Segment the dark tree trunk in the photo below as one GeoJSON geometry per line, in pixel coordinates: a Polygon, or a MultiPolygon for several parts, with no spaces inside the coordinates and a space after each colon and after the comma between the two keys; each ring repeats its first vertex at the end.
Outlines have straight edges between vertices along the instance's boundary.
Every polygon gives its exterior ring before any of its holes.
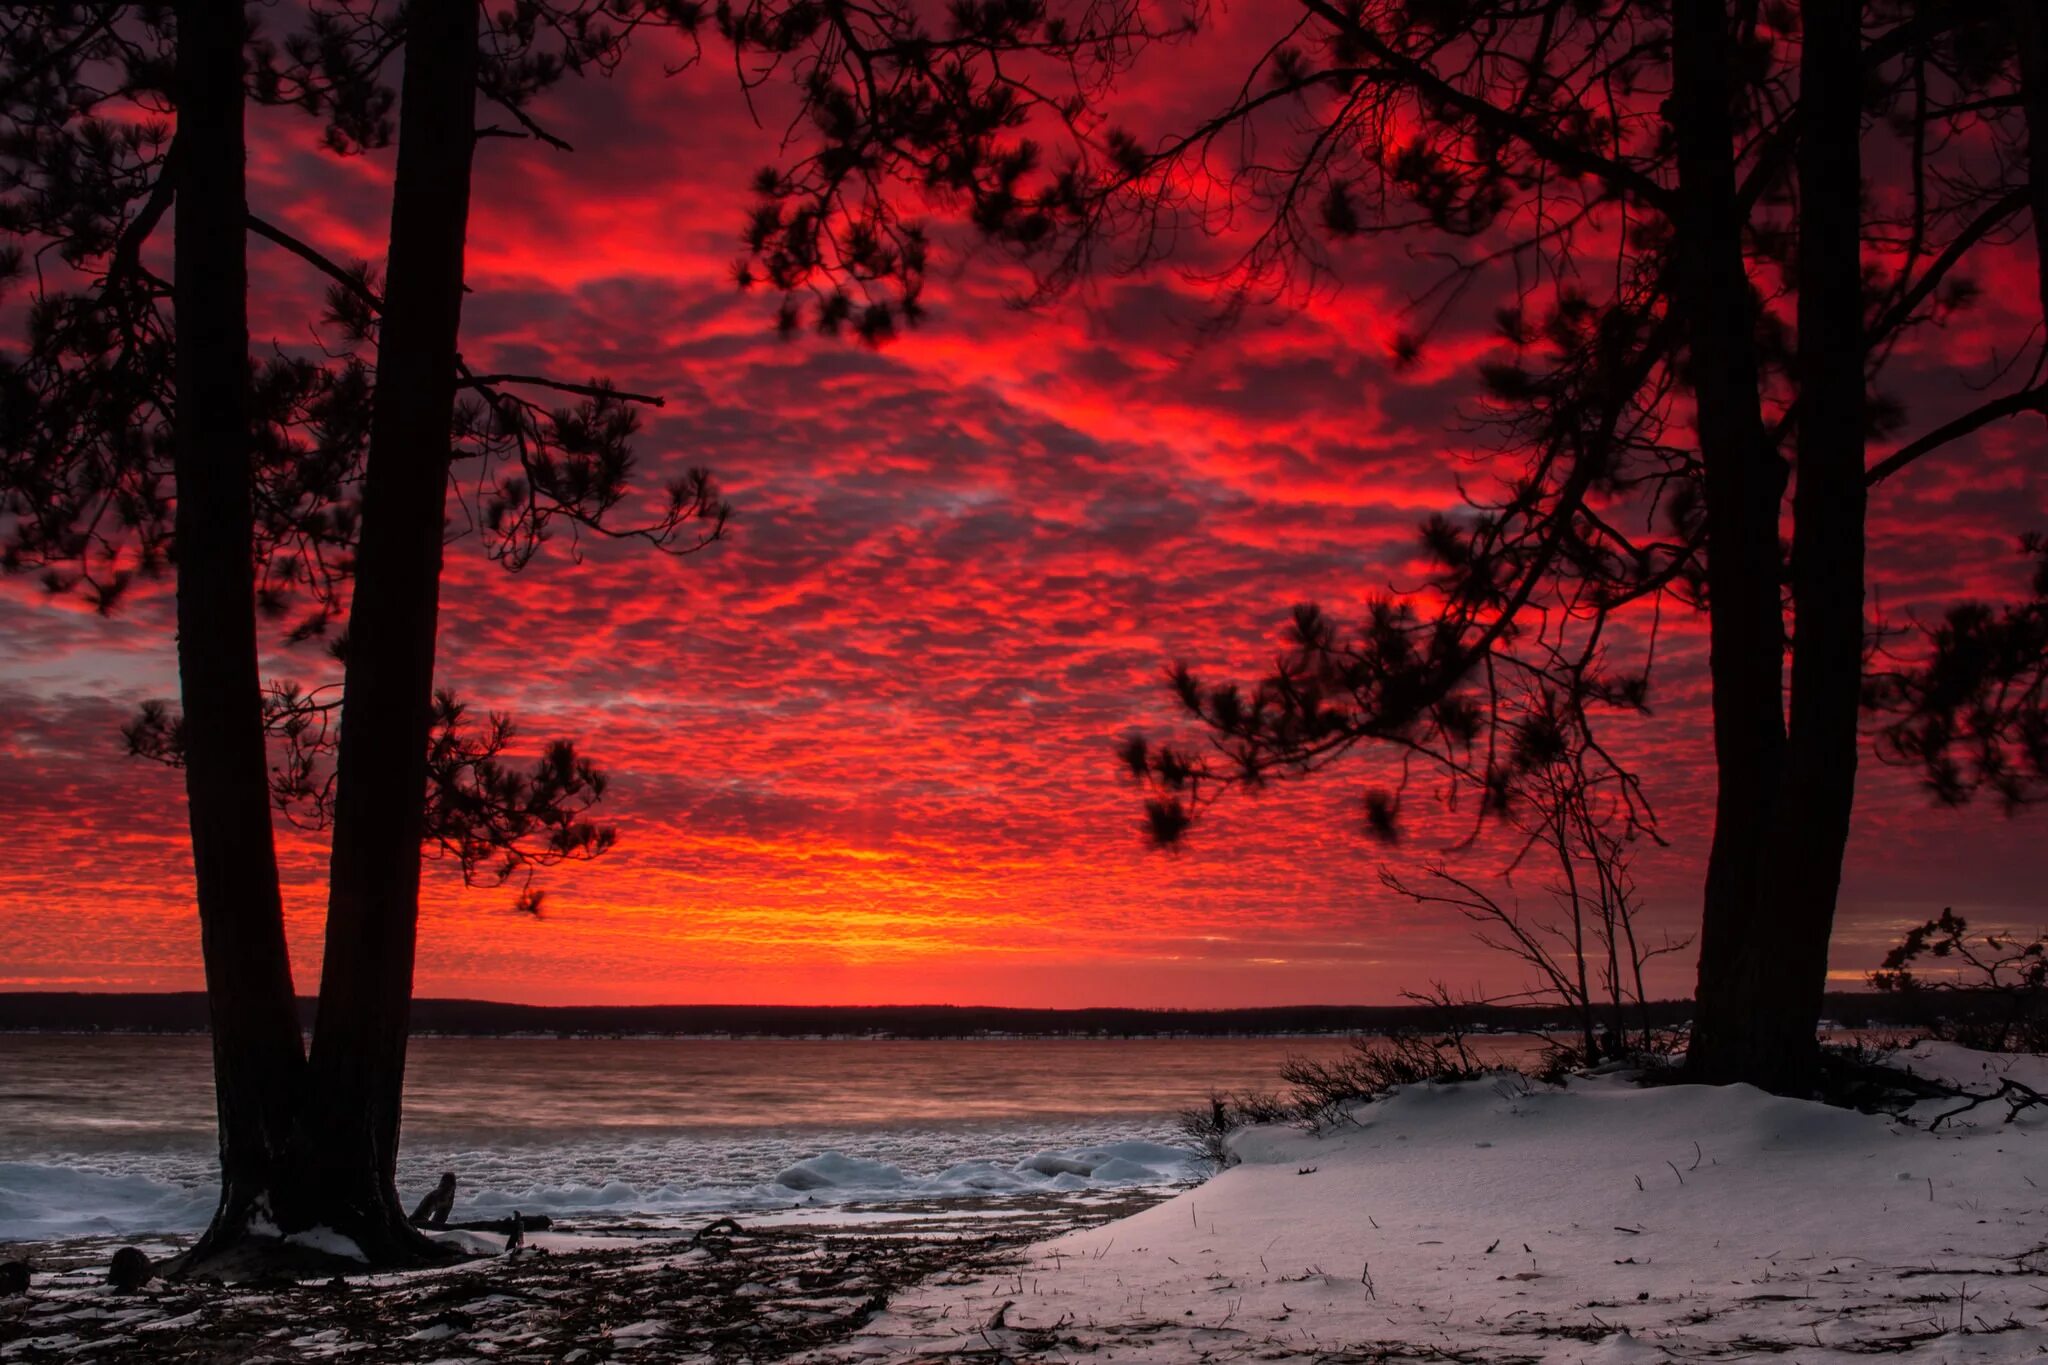
{"type": "Polygon", "coordinates": [[[292,1225],[324,1224],[353,1237],[374,1260],[387,1263],[425,1257],[433,1246],[410,1225],[393,1186],[412,989],[438,602],[474,131],[478,13],[476,0],[417,0],[409,6],[388,266],[345,675],[324,969],[289,1216],[292,1225]]]}
{"type": "Polygon", "coordinates": [[[1719,801],[1709,868],[1690,1070],[1702,1080],[1747,1082],[1795,1094],[1813,1084],[1829,941],[1854,795],[1863,646],[1863,336],[1860,264],[1860,9],[1855,0],[1816,0],[1804,7],[1801,96],[1797,488],[1791,583],[1795,625],[1789,726],[1782,696],[1784,642],[1777,524],[1785,474],[1759,417],[1748,285],[1743,270],[1727,108],[1727,33],[1720,4],[1685,4],[1675,44],[1676,69],[1694,74],[1691,97],[1679,100],[1681,181],[1695,261],[1687,279],[1710,531],[1709,589],[1719,801]],[[1716,318],[1717,302],[1741,297],[1742,320],[1716,318]]]}
{"type": "Polygon", "coordinates": [[[1704,901],[1698,986],[1688,1066],[1704,1080],[1759,1080],[1771,1067],[1771,1047],[1794,1031],[1785,1002],[1757,997],[1745,968],[1746,956],[1765,947],[1759,912],[1772,807],[1787,748],[1782,691],[1783,641],[1777,516],[1786,473],[1761,417],[1753,298],[1743,250],[1744,215],[1738,198],[1734,156],[1732,51],[1722,0],[1677,0],[1673,12],[1673,110],[1679,177],[1679,303],[1685,313],[1709,533],[1707,574],[1717,798],[1704,901]]]}
{"type": "Polygon", "coordinates": [[[1795,621],[1791,667],[1790,758],[1772,829],[1763,913],[1782,941],[1749,956],[1750,992],[1782,1003],[1788,1017],[1782,1039],[1771,1040],[1779,1060],[1774,1089],[1810,1084],[1818,1057],[1815,1027],[1823,1004],[1829,945],[1854,799],[1864,651],[1865,427],[1863,284],[1860,262],[1861,0],[1810,0],[1802,7],[1802,122],[1799,155],[1798,348],[1795,367],[1799,388],[1791,586],[1795,621]]]}
{"type": "Polygon", "coordinates": [[[214,1056],[222,1185],[222,1199],[201,1251],[232,1241],[266,1208],[289,1135],[304,1065],[274,852],[261,704],[253,575],[246,296],[242,14],[239,6],[192,2],[177,7],[174,305],[176,321],[175,467],[178,652],[185,731],[185,775],[214,1056]]]}

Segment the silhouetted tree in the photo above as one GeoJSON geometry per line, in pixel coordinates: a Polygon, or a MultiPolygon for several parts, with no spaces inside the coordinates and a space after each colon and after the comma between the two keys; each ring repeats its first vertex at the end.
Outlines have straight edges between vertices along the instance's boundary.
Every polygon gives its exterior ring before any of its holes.
{"type": "Polygon", "coordinates": [[[183,765],[195,792],[229,770],[233,788],[208,808],[241,839],[269,848],[268,801],[292,818],[334,829],[327,949],[311,1057],[301,1055],[272,865],[242,864],[246,907],[201,875],[209,974],[249,1037],[218,1052],[224,1168],[234,1171],[201,1255],[260,1229],[332,1226],[382,1264],[430,1256],[393,1190],[422,843],[459,857],[466,875],[491,878],[609,848],[613,835],[582,817],[603,791],[603,776],[562,743],[525,773],[502,760],[511,722],[468,725],[461,703],[432,689],[445,499],[462,498],[494,559],[521,568],[560,522],[686,554],[721,532],[726,508],[703,473],[676,483],[648,522],[621,525],[639,395],[539,376],[476,374],[458,352],[471,166],[478,141],[497,136],[566,148],[535,116],[531,101],[567,73],[612,69],[639,27],[710,28],[734,50],[746,88],[786,74],[825,149],[775,186],[807,185],[810,216],[754,217],[754,240],[810,241],[773,282],[831,274],[854,289],[817,288],[819,324],[877,341],[917,310],[923,251],[869,239],[862,221],[919,240],[892,196],[923,197],[931,162],[981,157],[1014,98],[1005,53],[1081,76],[1142,38],[1131,7],[1090,8],[1073,22],[1029,5],[958,6],[935,33],[909,5],[857,10],[800,0],[704,10],[691,3],[514,4],[482,21],[476,0],[417,0],[405,6],[309,6],[305,28],[277,46],[223,7],[53,6],[0,23],[6,224],[18,238],[60,251],[71,273],[32,296],[28,354],[1,372],[7,562],[111,610],[134,577],[178,565],[181,597],[220,613],[219,630],[248,640],[230,688],[201,699],[214,674],[184,670],[185,712],[150,706],[125,732],[132,752],[183,765]],[[337,152],[399,143],[386,271],[339,262],[241,205],[241,90],[318,115],[337,152]],[[142,254],[173,194],[195,198],[194,222],[241,225],[329,278],[327,325],[344,343],[328,358],[280,358],[248,371],[239,226],[216,254],[176,264],[237,263],[199,303],[209,345],[191,353],[142,254]],[[181,147],[160,125],[99,116],[126,101],[184,118],[184,43],[205,32],[207,155],[224,162],[231,132],[237,175],[187,180],[181,147]],[[254,673],[256,607],[299,642],[326,638],[342,685],[261,684],[254,673]],[[185,468],[163,452],[226,430],[206,447],[220,520],[189,516],[185,468]],[[240,533],[246,587],[186,567],[227,563],[240,533]],[[201,358],[214,407],[179,406],[201,358]],[[537,387],[573,394],[577,407],[548,409],[520,395],[537,387]],[[512,128],[476,123],[480,101],[512,119],[512,128]],[[215,923],[256,930],[247,943],[224,943],[215,923]],[[384,80],[392,60],[403,62],[403,99],[384,80]],[[266,735],[282,758],[261,770],[266,735]],[[841,133],[868,128],[853,151],[841,133]]]}
{"type": "MultiPolygon", "coordinates": [[[[1503,278],[1502,355],[1483,366],[1481,424],[1499,436],[1498,459],[1461,509],[1422,528],[1434,572],[1418,591],[1378,602],[1356,629],[1300,607],[1277,667],[1249,687],[1174,670],[1173,692],[1211,740],[1206,749],[1130,741],[1123,760],[1147,786],[1150,834],[1172,844],[1222,791],[1323,770],[1364,745],[1438,777],[1484,820],[1525,799],[1526,754],[1555,717],[1615,776],[1623,830],[1655,827],[1638,778],[1601,740],[1602,714],[1648,709],[1658,610],[1672,604],[1707,616],[1717,788],[1691,1065],[1697,1076],[1795,1090],[1807,1083],[1853,795],[1865,638],[1865,490],[1994,421],[2044,408],[2042,386],[2011,387],[1865,463],[1905,415],[1876,384],[1905,339],[1971,301],[1970,266],[2008,241],[2039,189],[2028,122],[2042,110],[2037,16],[1996,4],[1845,0],[1790,4],[1300,0],[1219,108],[1168,137],[1143,137],[1102,122],[1093,105],[1033,109],[1056,152],[1015,131],[970,167],[937,166],[985,229],[1036,263],[1047,295],[1092,271],[1141,269],[1189,238],[1241,244],[1223,296],[1228,307],[1317,291],[1350,246],[1417,237],[1445,268],[1417,294],[1393,358],[1412,361],[1454,304],[1489,278],[1503,278]]],[[[1367,827],[1389,832],[1406,786],[1367,795],[1367,827]]],[[[802,194],[777,181],[770,198],[801,203],[802,194]]],[[[791,236],[764,234],[770,257],[791,236]]]]}
{"type": "MultiPolygon", "coordinates": [[[[186,783],[213,1043],[222,1159],[222,1209],[249,1210],[272,1187],[274,1169],[288,1148],[297,1101],[300,1041],[267,796],[253,569],[246,256],[241,17],[234,6],[188,2],[178,7],[174,91],[179,127],[171,152],[176,168],[162,170],[151,194],[176,195],[172,295],[177,319],[174,382],[180,405],[172,427],[179,670],[185,701],[186,783]]],[[[140,241],[118,247],[114,271],[139,269],[140,241]]],[[[114,290],[136,289],[123,278],[114,290]]]]}
{"type": "Polygon", "coordinates": [[[281,53],[254,37],[238,6],[56,7],[24,16],[6,33],[9,228],[61,251],[73,277],[32,298],[29,354],[6,369],[8,566],[43,566],[51,589],[82,588],[108,611],[135,574],[177,564],[183,714],[151,706],[125,732],[132,751],[186,768],[215,1039],[223,1199],[201,1251],[210,1254],[255,1228],[333,1225],[382,1262],[426,1255],[429,1246],[398,1217],[392,1188],[421,841],[459,857],[466,875],[501,879],[524,867],[603,852],[614,836],[582,818],[604,790],[603,775],[562,741],[528,773],[504,762],[510,719],[469,726],[460,702],[432,691],[434,619],[446,495],[458,441],[476,462],[474,493],[493,554],[517,568],[533,555],[556,519],[686,552],[719,533],[726,511],[702,473],[676,484],[650,524],[621,527],[612,516],[632,473],[630,398],[603,386],[471,373],[454,354],[478,92],[514,110],[570,67],[616,60],[623,33],[587,13],[509,14],[479,51],[475,4],[322,14],[281,53]],[[244,92],[326,113],[332,146],[373,146],[390,136],[379,63],[401,52],[423,93],[402,106],[400,129],[418,127],[401,154],[387,290],[248,214],[242,185],[244,92]],[[331,322],[378,349],[377,365],[280,360],[251,375],[246,337],[246,230],[285,245],[335,278],[331,322]],[[311,1058],[302,1055],[268,820],[271,801],[290,814],[336,826],[336,869],[322,1007],[311,1058]],[[289,637],[309,640],[344,616],[351,586],[355,608],[332,650],[346,668],[340,693],[258,681],[255,614],[309,604],[289,637]],[[143,265],[145,242],[176,198],[175,283],[168,288],[143,265]],[[177,112],[179,132],[100,121],[98,106],[120,98],[177,112]],[[553,412],[503,391],[514,383],[569,389],[585,402],[553,412]],[[457,412],[457,383],[480,392],[488,409],[457,412]],[[285,759],[266,772],[265,731],[281,738],[285,759]],[[555,34],[566,56],[538,48],[555,34]]]}

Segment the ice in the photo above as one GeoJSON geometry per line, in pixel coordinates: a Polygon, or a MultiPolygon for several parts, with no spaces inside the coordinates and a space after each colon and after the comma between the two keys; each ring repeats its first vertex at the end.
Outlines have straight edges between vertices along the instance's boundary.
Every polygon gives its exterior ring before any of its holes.
{"type": "Polygon", "coordinates": [[[116,1235],[144,1231],[183,1232],[203,1229],[218,1203],[218,1186],[208,1183],[185,1185],[164,1182],[145,1174],[112,1174],[60,1165],[0,1161],[0,1241],[41,1240],[94,1235],[116,1235]]]}
{"type": "MultiPolygon", "coordinates": [[[[460,1172],[455,1220],[503,1218],[516,1210],[602,1227],[607,1220],[690,1223],[712,1216],[828,1204],[1078,1193],[1111,1187],[1172,1186],[1198,1179],[1206,1172],[1196,1152],[1161,1141],[1163,1120],[1034,1121],[936,1126],[661,1134],[599,1134],[583,1141],[509,1142],[494,1147],[409,1144],[400,1161],[400,1194],[409,1202],[446,1170],[460,1172]]],[[[38,1154],[41,1160],[0,1163],[0,1242],[98,1235],[191,1234],[204,1228],[218,1201],[209,1152],[185,1147],[38,1154]]]]}
{"type": "Polygon", "coordinates": [[[1058,1176],[1063,1174],[1086,1175],[1091,1171],[1091,1164],[1085,1161],[1048,1152],[1036,1154],[1018,1165],[1020,1172],[1029,1172],[1050,1176],[1058,1176]]]}
{"type": "Polygon", "coordinates": [[[773,1183],[798,1191],[808,1191],[830,1188],[857,1188],[865,1190],[893,1189],[902,1187],[907,1181],[903,1171],[890,1163],[851,1157],[829,1150],[821,1155],[791,1165],[776,1176],[773,1183]]]}
{"type": "Polygon", "coordinates": [[[1009,1191],[1025,1188],[1027,1182],[1015,1173],[985,1161],[960,1163],[933,1177],[935,1184],[957,1187],[964,1190],[1009,1191]]]}

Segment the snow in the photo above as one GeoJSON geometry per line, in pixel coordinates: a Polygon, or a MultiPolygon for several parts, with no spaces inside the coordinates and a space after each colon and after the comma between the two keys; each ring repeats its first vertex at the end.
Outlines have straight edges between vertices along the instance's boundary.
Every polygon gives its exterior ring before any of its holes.
{"type": "MultiPolygon", "coordinates": [[[[1985,1106],[1937,1131],[1741,1087],[1640,1087],[1612,1074],[1546,1087],[1504,1072],[1471,1083],[1407,1086],[1320,1135],[1273,1125],[1239,1132],[1229,1146],[1236,1163],[1205,1184],[1124,1220],[1040,1244],[1021,1271],[961,1284],[927,1285],[899,1299],[859,1337],[816,1358],[877,1360],[977,1350],[1136,1362],[1342,1359],[1466,1352],[1475,1357],[1617,1365],[1744,1353],[1844,1363],[1878,1350],[1917,1362],[2012,1361],[2048,1350],[2048,1114],[1985,1106]]],[[[2011,1065],[2016,1079],[2048,1081],[2048,1065],[1933,1047],[1902,1056],[1901,1065],[1981,1083],[2011,1065]]]]}
{"type": "Polygon", "coordinates": [[[335,1230],[324,1226],[317,1226],[283,1237],[284,1244],[366,1264],[368,1259],[354,1240],[335,1230]]]}
{"type": "Polygon", "coordinates": [[[507,1239],[503,1236],[487,1235],[471,1231],[458,1229],[438,1230],[429,1229],[424,1233],[428,1237],[465,1255],[487,1256],[502,1254],[507,1239]]]}
{"type": "MultiPolygon", "coordinates": [[[[2048,1057],[2030,1054],[2006,1054],[1986,1053],[1944,1042],[1923,1042],[1892,1055],[1888,1060],[1894,1066],[1925,1078],[1980,1091],[1994,1090],[2000,1078],[2007,1077],[2038,1090],[2048,1092],[2048,1057]]],[[[1935,1112],[1953,1105],[1935,1102],[1935,1112]]]]}

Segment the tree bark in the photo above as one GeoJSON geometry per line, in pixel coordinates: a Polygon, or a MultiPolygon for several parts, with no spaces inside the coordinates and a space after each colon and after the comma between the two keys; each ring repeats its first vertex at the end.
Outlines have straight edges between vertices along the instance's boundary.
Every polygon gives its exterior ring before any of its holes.
{"type": "Polygon", "coordinates": [[[291,1222],[328,1225],[354,1238],[374,1262],[391,1263],[429,1256],[434,1245],[411,1226],[393,1188],[414,963],[438,603],[474,132],[478,8],[475,0],[415,0],[408,8],[396,178],[342,713],[324,970],[309,1071],[309,1100],[298,1136],[291,1222]]]}
{"type": "Polygon", "coordinates": [[[1785,473],[1760,418],[1749,286],[1743,267],[1732,158],[1726,18],[1719,3],[1683,3],[1673,45],[1679,97],[1681,193],[1686,199],[1689,307],[1695,320],[1692,348],[1709,521],[1709,600],[1719,794],[1708,876],[1690,1070],[1699,1080],[1748,1082],[1789,1094],[1812,1086],[1830,937],[1854,794],[1863,648],[1864,443],[1863,332],[1860,262],[1860,7],[1856,0],[1814,0],[1802,9],[1798,350],[1799,411],[1791,589],[1794,618],[1790,718],[1783,699],[1784,644],[1778,523],[1785,473]],[[1740,327],[1724,304],[1742,299],[1740,327]]]}
{"type": "Polygon", "coordinates": [[[1770,1068],[1769,1042],[1786,1031],[1771,1002],[1754,997],[1744,959],[1764,945],[1759,912],[1768,829],[1787,744],[1782,695],[1783,643],[1777,517],[1786,473],[1762,419],[1754,302],[1743,250],[1744,217],[1738,198],[1734,148],[1732,51],[1722,0],[1677,0],[1673,9],[1673,110],[1680,198],[1678,302],[1685,312],[1709,534],[1707,580],[1717,800],[1705,889],[1696,1008],[1687,1064],[1696,1076],[1709,1081],[1756,1080],[1770,1068]]]}
{"type": "Polygon", "coordinates": [[[245,240],[243,21],[240,7],[190,0],[177,8],[175,206],[173,287],[176,327],[174,443],[178,653],[185,732],[185,777],[215,1069],[222,1195],[201,1253],[243,1234],[252,1216],[266,1216],[305,1069],[270,821],[267,756],[262,717],[253,568],[245,240]]]}
{"type": "Polygon", "coordinates": [[[1799,226],[1796,376],[1799,384],[1791,587],[1795,623],[1791,664],[1790,757],[1772,829],[1763,912],[1782,940],[1774,949],[1749,955],[1750,991],[1762,999],[1781,1002],[1787,1017],[1782,1038],[1770,1040],[1777,1062],[1773,1088],[1794,1089],[1811,1082],[1818,1057],[1815,1029],[1825,991],[1828,951],[1854,799],[1864,658],[1865,412],[1863,289],[1861,266],[1861,0],[1809,0],[1802,8],[1801,100],[1803,120],[1798,158],[1799,226]]]}

